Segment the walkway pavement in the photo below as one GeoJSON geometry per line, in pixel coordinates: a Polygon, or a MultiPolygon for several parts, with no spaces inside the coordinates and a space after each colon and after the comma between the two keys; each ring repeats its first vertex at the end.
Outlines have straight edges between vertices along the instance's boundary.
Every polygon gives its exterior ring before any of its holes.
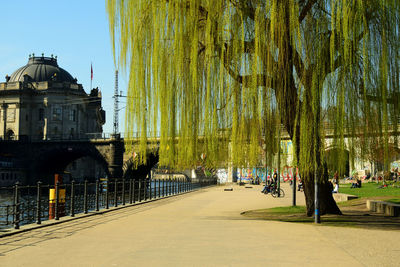
{"type": "MultiPolygon", "coordinates": [[[[250,188],[233,186],[234,191],[223,191],[224,187],[215,187],[188,194],[85,218],[34,230],[0,239],[0,266],[400,266],[400,231],[384,231],[275,222],[247,219],[239,214],[243,211],[291,204],[289,188],[284,184],[288,196],[280,200],[260,194],[261,186],[250,188]]],[[[299,204],[304,201],[302,194],[299,194],[299,204]]]]}

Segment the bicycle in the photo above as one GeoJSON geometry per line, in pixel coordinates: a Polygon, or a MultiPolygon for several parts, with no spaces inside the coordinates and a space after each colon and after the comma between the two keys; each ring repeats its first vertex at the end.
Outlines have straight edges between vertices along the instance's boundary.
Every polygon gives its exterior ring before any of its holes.
{"type": "MultiPolygon", "coordinates": [[[[278,189],[276,188],[272,188],[270,194],[271,192],[271,194],[274,198],[278,197],[278,189]]],[[[281,187],[279,190],[279,197],[284,197],[285,195],[285,193],[283,189],[281,187]]]]}

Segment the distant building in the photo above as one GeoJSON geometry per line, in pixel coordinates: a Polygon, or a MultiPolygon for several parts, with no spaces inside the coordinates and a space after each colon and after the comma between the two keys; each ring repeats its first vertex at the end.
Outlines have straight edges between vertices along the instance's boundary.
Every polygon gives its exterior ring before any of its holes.
{"type": "MultiPolygon", "coordinates": [[[[58,66],[56,57],[40,57],[30,56],[27,64],[17,70],[10,76],[6,76],[6,81],[0,84],[0,140],[58,140],[92,138],[102,134],[102,127],[105,122],[105,113],[101,105],[101,93],[97,88],[91,90],[90,95],[85,92],[82,85],[65,70],[58,66]]],[[[9,184],[23,176],[18,165],[18,159],[10,158],[0,153],[0,184],[9,184]]],[[[70,171],[88,169],[77,166],[76,162],[70,167],[70,171]]]]}

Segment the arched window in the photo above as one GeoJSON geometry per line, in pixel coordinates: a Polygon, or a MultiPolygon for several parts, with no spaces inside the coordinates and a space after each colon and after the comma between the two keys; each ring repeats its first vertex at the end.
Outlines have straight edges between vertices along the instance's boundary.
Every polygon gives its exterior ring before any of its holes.
{"type": "Polygon", "coordinates": [[[15,139],[15,135],[13,131],[10,129],[8,129],[6,133],[5,139],[8,140],[13,140],[15,139]]]}

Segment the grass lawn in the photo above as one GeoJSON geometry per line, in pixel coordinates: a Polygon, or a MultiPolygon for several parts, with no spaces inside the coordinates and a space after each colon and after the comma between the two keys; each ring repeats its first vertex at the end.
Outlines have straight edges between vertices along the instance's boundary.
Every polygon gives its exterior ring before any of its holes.
{"type": "Polygon", "coordinates": [[[393,198],[395,199],[390,199],[384,201],[391,202],[396,204],[400,204],[400,198],[393,198]]]}
{"type": "MultiPolygon", "coordinates": [[[[400,204],[400,188],[390,186],[385,188],[377,188],[382,184],[370,183],[363,183],[361,188],[350,189],[351,184],[340,184],[339,192],[358,196],[360,198],[337,203],[339,207],[342,211],[344,215],[325,215],[321,217],[322,225],[329,226],[333,226],[356,227],[374,229],[400,230],[400,217],[389,217],[382,214],[371,214],[365,210],[365,203],[366,199],[376,199],[400,204]]],[[[313,223],[315,218],[306,216],[306,206],[286,207],[280,207],[265,209],[247,211],[242,213],[242,215],[253,219],[279,221],[284,222],[307,223],[313,223]]]]}
{"type": "Polygon", "coordinates": [[[378,188],[383,184],[381,183],[378,184],[374,182],[369,182],[371,183],[363,183],[361,188],[350,188],[352,184],[347,184],[341,183],[339,187],[339,192],[342,193],[353,195],[355,195],[361,198],[371,198],[375,196],[393,196],[395,199],[400,196],[400,188],[396,187],[392,187],[391,185],[385,188],[378,188]]]}

